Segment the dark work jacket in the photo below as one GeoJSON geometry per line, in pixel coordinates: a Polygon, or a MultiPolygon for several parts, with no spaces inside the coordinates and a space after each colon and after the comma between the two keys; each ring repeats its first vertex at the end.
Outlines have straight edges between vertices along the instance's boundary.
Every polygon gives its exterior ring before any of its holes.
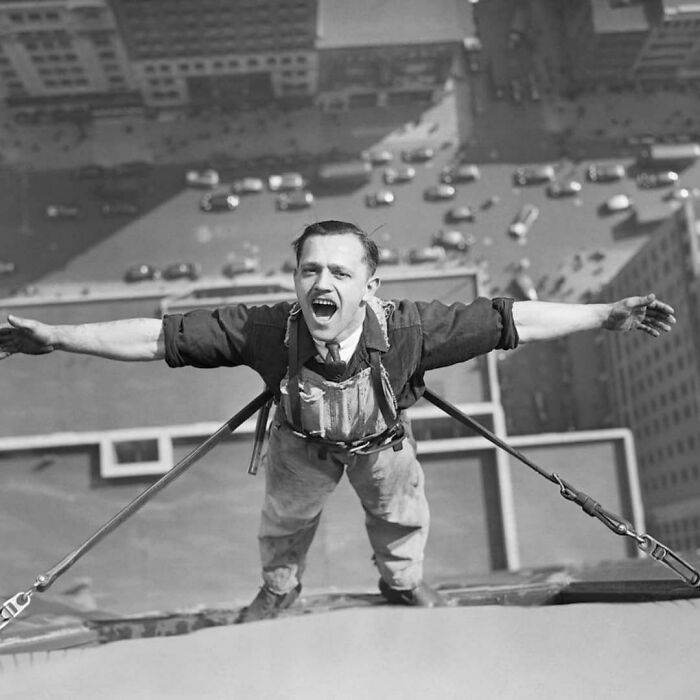
{"type": "MultiPolygon", "coordinates": [[[[425,371],[462,362],[495,349],[510,349],[517,346],[518,338],[512,317],[512,299],[491,299],[480,297],[469,304],[396,300],[387,319],[387,339],[373,313],[367,312],[360,341],[347,369],[348,376],[369,365],[368,348],[381,351],[381,361],[387,371],[399,409],[408,408],[423,395],[425,371]]],[[[183,314],[168,315],[164,317],[165,359],[170,367],[192,366],[203,368],[246,365],[255,370],[279,399],[279,385],[287,372],[288,354],[285,339],[291,303],[283,302],[270,306],[249,307],[241,305],[196,310],[183,314]]],[[[300,362],[323,374],[323,365],[315,360],[317,349],[300,313],[299,344],[300,362]]]]}

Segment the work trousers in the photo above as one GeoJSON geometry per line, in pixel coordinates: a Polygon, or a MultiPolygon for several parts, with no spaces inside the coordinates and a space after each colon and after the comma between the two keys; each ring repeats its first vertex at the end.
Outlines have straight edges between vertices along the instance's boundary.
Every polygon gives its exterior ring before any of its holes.
{"type": "Polygon", "coordinates": [[[307,553],[317,529],[324,505],[345,471],[364,508],[366,528],[381,578],[392,588],[407,589],[415,587],[422,579],[423,559],[429,526],[429,511],[424,489],[424,475],[416,456],[415,444],[411,436],[404,439],[401,450],[388,449],[369,455],[352,455],[345,452],[328,451],[324,459],[319,456],[319,445],[295,435],[286,424],[274,421],[271,427],[269,444],[265,461],[266,489],[259,535],[259,542],[264,581],[271,590],[281,595],[295,587],[303,575],[307,553]]]}

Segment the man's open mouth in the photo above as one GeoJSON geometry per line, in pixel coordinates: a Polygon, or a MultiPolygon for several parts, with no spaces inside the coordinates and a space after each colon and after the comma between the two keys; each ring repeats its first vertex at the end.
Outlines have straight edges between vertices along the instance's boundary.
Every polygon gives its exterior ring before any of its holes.
{"type": "Polygon", "coordinates": [[[326,299],[317,299],[312,302],[312,309],[315,316],[320,319],[330,319],[337,310],[337,305],[332,300],[326,299]]]}

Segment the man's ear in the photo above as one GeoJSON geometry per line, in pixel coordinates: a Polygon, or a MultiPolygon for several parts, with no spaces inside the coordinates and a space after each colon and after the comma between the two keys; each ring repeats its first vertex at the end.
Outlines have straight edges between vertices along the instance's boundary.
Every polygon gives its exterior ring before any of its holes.
{"type": "Polygon", "coordinates": [[[366,300],[370,297],[375,295],[381,283],[380,278],[376,276],[371,276],[368,280],[366,284],[366,291],[364,295],[363,294],[363,299],[366,300]]]}

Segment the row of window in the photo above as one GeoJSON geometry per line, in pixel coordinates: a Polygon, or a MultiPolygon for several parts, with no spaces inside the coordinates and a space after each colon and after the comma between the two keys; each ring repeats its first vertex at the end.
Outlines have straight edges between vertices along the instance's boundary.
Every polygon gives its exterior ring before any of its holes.
{"type": "Polygon", "coordinates": [[[688,485],[691,481],[697,483],[700,473],[697,466],[693,466],[689,468],[683,468],[676,470],[643,480],[642,483],[643,491],[649,494],[656,491],[663,491],[669,488],[674,488],[679,485],[688,485]]]}
{"type": "MultiPolygon", "coordinates": [[[[214,60],[209,66],[205,63],[201,61],[196,61],[192,63],[179,63],[176,68],[182,72],[188,72],[191,70],[203,71],[209,69],[240,68],[243,64],[248,67],[259,67],[264,64],[269,65],[290,65],[295,61],[299,64],[307,64],[307,57],[303,55],[299,55],[295,57],[284,56],[280,58],[273,56],[267,57],[264,62],[261,58],[255,57],[248,58],[244,61],[240,59],[229,59],[228,61],[214,60]]],[[[150,64],[144,66],[144,73],[153,74],[158,70],[159,72],[168,73],[173,70],[173,65],[165,63],[157,65],[150,64]]]]}

